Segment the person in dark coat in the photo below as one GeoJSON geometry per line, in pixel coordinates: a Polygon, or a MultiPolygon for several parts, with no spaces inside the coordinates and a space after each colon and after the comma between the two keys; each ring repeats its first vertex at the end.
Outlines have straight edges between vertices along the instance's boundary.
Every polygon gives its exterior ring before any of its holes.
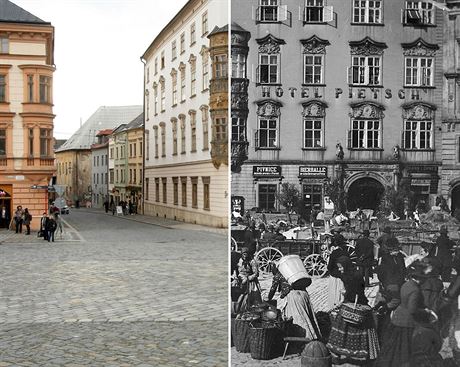
{"type": "Polygon", "coordinates": [[[439,353],[442,347],[443,342],[441,337],[431,321],[431,313],[427,310],[417,310],[413,315],[416,326],[412,335],[412,341],[411,345],[412,353],[410,360],[410,367],[441,367],[444,365],[444,361],[439,353]]]}
{"type": "Polygon", "coordinates": [[[47,233],[47,239],[49,243],[51,241],[54,242],[54,236],[57,226],[57,224],[54,218],[54,215],[50,214],[47,219],[45,226],[45,230],[47,233]]]}
{"type": "Polygon", "coordinates": [[[331,246],[345,248],[347,243],[346,240],[342,234],[341,234],[339,229],[336,228],[331,230],[333,237],[332,236],[331,246]]]}
{"type": "Polygon", "coordinates": [[[43,212],[43,214],[40,220],[40,224],[39,237],[40,235],[42,236],[44,240],[48,240],[46,227],[48,219],[46,212],[43,212]]]}
{"type": "Polygon", "coordinates": [[[444,287],[443,283],[440,278],[440,275],[442,267],[441,264],[437,258],[426,257],[421,261],[427,264],[425,272],[426,277],[422,281],[420,284],[420,288],[423,296],[425,307],[438,314],[441,291],[442,292],[444,287]]]}
{"type": "Polygon", "coordinates": [[[437,238],[435,246],[429,254],[429,256],[437,258],[440,262],[442,264],[441,277],[444,282],[450,282],[451,278],[452,268],[452,250],[455,244],[448,236],[448,232],[446,227],[442,226],[440,230],[440,236],[437,238]]]}
{"type": "Polygon", "coordinates": [[[413,315],[417,312],[425,309],[423,296],[419,286],[422,280],[425,276],[426,264],[420,261],[416,261],[409,267],[409,280],[405,282],[401,288],[401,302],[394,312],[389,326],[383,340],[381,353],[377,361],[377,367],[391,367],[395,366],[402,367],[409,367],[412,350],[412,335],[416,325],[413,315]]]}
{"type": "Polygon", "coordinates": [[[379,260],[379,264],[377,268],[377,275],[380,282],[383,287],[387,289],[388,285],[396,285],[399,287],[401,287],[405,280],[406,273],[406,269],[404,261],[404,257],[400,251],[400,248],[396,242],[387,242],[393,247],[387,247],[387,251],[383,252],[383,253],[379,260]]]}
{"type": "Polygon", "coordinates": [[[363,230],[363,237],[358,240],[355,247],[355,253],[357,257],[357,264],[362,275],[364,279],[366,286],[369,286],[369,277],[372,276],[372,266],[374,262],[374,244],[369,238],[370,233],[369,230],[363,230]]]}
{"type": "Polygon", "coordinates": [[[343,302],[344,287],[343,282],[341,279],[341,273],[339,270],[337,262],[339,258],[346,257],[350,257],[343,243],[342,246],[331,246],[331,251],[327,267],[328,271],[330,275],[328,282],[328,305],[329,309],[333,309],[343,302]]]}
{"type": "Polygon", "coordinates": [[[380,247],[379,252],[379,256],[386,252],[389,252],[389,248],[392,248],[396,246],[399,246],[399,242],[392,232],[390,227],[386,226],[383,231],[383,234],[377,239],[377,243],[380,247]]]}
{"type": "Polygon", "coordinates": [[[262,240],[269,242],[271,242],[275,240],[274,226],[273,224],[269,224],[267,227],[267,231],[265,231],[263,235],[262,240]]]}
{"type": "Polygon", "coordinates": [[[244,247],[248,247],[251,257],[255,254],[257,247],[257,241],[255,231],[255,223],[251,222],[247,228],[245,229],[244,236],[244,247]]]}

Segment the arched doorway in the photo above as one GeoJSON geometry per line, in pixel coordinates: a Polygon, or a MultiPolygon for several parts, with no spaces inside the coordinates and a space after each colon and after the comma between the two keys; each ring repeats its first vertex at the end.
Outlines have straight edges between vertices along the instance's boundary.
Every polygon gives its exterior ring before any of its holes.
{"type": "Polygon", "coordinates": [[[9,226],[11,218],[11,196],[7,189],[0,187],[0,229],[7,228],[9,228],[9,226]],[[6,215],[6,219],[2,217],[3,208],[5,208],[6,215]]]}
{"type": "Polygon", "coordinates": [[[451,194],[451,212],[454,213],[455,209],[460,209],[460,184],[459,184],[452,189],[451,194]]]}
{"type": "Polygon", "coordinates": [[[378,207],[383,194],[385,189],[383,185],[377,180],[373,178],[367,177],[359,178],[350,184],[347,194],[347,209],[350,211],[356,210],[358,208],[365,209],[369,209],[376,210],[378,207]]]}

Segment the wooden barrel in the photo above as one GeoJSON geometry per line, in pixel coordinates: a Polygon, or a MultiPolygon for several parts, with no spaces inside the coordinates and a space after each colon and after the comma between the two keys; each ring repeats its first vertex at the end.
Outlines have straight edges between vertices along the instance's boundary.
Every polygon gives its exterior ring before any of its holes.
{"type": "Polygon", "coordinates": [[[322,342],[318,341],[312,341],[306,345],[302,353],[301,358],[301,367],[332,367],[332,358],[328,349],[322,342]]]}

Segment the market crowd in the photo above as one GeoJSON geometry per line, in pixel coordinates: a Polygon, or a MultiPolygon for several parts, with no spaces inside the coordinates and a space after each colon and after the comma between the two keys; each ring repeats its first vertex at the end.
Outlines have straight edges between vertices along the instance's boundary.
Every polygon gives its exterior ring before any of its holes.
{"type": "Polygon", "coordinates": [[[407,257],[403,254],[401,245],[389,226],[385,227],[381,235],[372,240],[369,229],[361,230],[355,245],[355,257],[351,259],[346,240],[339,228],[332,229],[327,238],[329,246],[328,273],[328,313],[316,312],[309,296],[308,288],[313,280],[307,277],[290,283],[280,271],[279,264],[271,264],[273,275],[271,288],[263,292],[260,286],[258,264],[254,257],[258,241],[282,241],[284,237],[280,230],[271,225],[266,227],[262,222],[258,229],[252,220],[244,231],[244,247],[238,251],[232,251],[231,277],[232,287],[232,317],[252,312],[255,307],[276,307],[283,319],[292,321],[292,326],[284,334],[304,338],[307,345],[309,341],[318,340],[324,343],[332,356],[332,362],[339,365],[346,363],[358,365],[386,367],[397,366],[418,367],[460,365],[460,319],[457,298],[460,294],[460,276],[453,275],[453,270],[460,275],[460,258],[455,251],[455,244],[449,237],[447,227],[442,225],[434,242],[420,242],[421,253],[407,257]],[[444,360],[440,353],[444,339],[448,339],[454,357],[444,360]],[[366,288],[379,286],[377,295],[371,306],[366,294],[366,288]]]}

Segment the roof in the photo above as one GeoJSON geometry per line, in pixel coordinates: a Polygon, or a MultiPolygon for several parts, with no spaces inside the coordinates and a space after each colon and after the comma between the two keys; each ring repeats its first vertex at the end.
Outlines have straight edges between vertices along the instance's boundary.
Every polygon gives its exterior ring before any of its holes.
{"type": "Polygon", "coordinates": [[[143,127],[144,125],[144,113],[142,113],[134,119],[126,126],[126,130],[129,130],[143,127]]]}
{"type": "Polygon", "coordinates": [[[113,129],[103,129],[99,131],[96,136],[101,136],[110,135],[112,133],[113,129]]]}
{"type": "Polygon", "coordinates": [[[100,106],[87,121],[68,139],[66,143],[61,146],[56,152],[59,152],[71,150],[89,150],[92,144],[97,142],[96,136],[102,129],[113,129],[123,124],[127,124],[139,115],[143,109],[143,105],[136,105],[132,106],[100,106]]]}
{"type": "Polygon", "coordinates": [[[218,33],[224,33],[228,32],[228,25],[226,25],[222,27],[215,26],[213,30],[211,31],[207,37],[209,38],[211,36],[218,33]]]}
{"type": "Polygon", "coordinates": [[[50,23],[46,22],[32,14],[8,0],[0,0],[0,22],[17,23],[28,23],[37,24],[50,25],[50,23]]]}

